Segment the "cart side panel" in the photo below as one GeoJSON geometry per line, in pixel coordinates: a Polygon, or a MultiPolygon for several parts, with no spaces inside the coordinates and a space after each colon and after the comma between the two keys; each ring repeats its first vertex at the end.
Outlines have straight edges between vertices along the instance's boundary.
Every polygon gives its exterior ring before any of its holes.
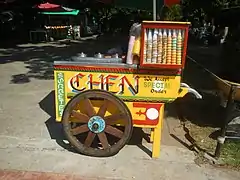
{"type": "MultiPolygon", "coordinates": [[[[57,121],[61,121],[61,117],[63,112],[64,107],[71,98],[77,94],[89,89],[100,89],[105,90],[111,92],[122,99],[126,102],[139,102],[157,103],[161,103],[175,100],[179,95],[179,91],[181,78],[179,74],[164,75],[164,73],[151,73],[148,74],[139,72],[137,73],[125,70],[124,72],[113,71],[112,69],[106,67],[104,71],[94,71],[89,67],[84,70],[86,71],[81,71],[62,69],[55,69],[54,73],[55,79],[55,92],[56,117],[57,121]]],[[[154,121],[150,121],[152,122],[147,124],[155,126],[158,122],[154,121]]],[[[143,123],[139,121],[135,121],[140,123],[141,124],[143,123]]],[[[128,108],[132,111],[131,107],[128,108]]]]}
{"type": "Polygon", "coordinates": [[[125,100],[133,101],[135,100],[152,101],[157,100],[161,101],[163,100],[170,101],[176,99],[178,96],[178,91],[180,87],[180,81],[181,77],[178,75],[167,76],[165,75],[159,75],[137,74],[122,74],[118,73],[98,72],[83,72],[65,71],[65,92],[68,98],[70,98],[74,96],[78,93],[91,89],[100,89],[108,91],[125,100]]]}
{"type": "Polygon", "coordinates": [[[63,71],[54,71],[54,77],[55,95],[55,107],[56,119],[57,121],[61,121],[61,119],[63,112],[65,106],[67,102],[66,95],[65,78],[65,72],[63,71]]]}

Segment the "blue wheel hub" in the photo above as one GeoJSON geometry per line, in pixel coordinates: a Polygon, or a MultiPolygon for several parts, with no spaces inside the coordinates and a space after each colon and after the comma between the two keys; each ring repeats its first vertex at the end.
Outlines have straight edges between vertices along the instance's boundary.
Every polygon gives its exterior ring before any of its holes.
{"type": "Polygon", "coordinates": [[[104,131],[106,124],[105,126],[105,122],[104,119],[99,116],[93,116],[93,118],[92,116],[88,122],[88,127],[90,130],[91,131],[94,133],[100,133],[104,131]]]}

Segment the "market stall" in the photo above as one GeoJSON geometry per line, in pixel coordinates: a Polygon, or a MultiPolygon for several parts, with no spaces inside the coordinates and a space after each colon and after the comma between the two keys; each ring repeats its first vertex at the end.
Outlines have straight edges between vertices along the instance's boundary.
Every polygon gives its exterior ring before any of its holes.
{"type": "Polygon", "coordinates": [[[62,61],[54,61],[56,119],[63,124],[64,131],[69,142],[79,153],[92,156],[110,156],[119,152],[128,142],[131,137],[133,127],[150,128],[151,132],[150,138],[153,143],[152,152],[152,157],[156,158],[160,156],[161,134],[165,103],[170,103],[190,92],[194,94],[197,98],[201,98],[200,94],[186,84],[181,82],[183,69],[184,70],[188,36],[188,29],[189,23],[185,22],[155,21],[144,21],[141,25],[133,28],[129,42],[128,53],[125,60],[121,58],[116,54],[111,57],[99,54],[95,57],[87,57],[82,53],[80,57],[76,60],[62,61]]]}
{"type": "Polygon", "coordinates": [[[45,37],[45,40],[63,39],[67,38],[76,39],[80,39],[80,21],[78,25],[73,24],[72,22],[71,16],[76,16],[79,14],[79,10],[72,9],[64,7],[60,5],[48,3],[43,3],[45,4],[40,4],[34,7],[39,10],[39,14],[45,15],[44,26],[41,30],[32,30],[30,33],[30,40],[33,40],[33,36],[40,33],[44,33],[45,37]]]}

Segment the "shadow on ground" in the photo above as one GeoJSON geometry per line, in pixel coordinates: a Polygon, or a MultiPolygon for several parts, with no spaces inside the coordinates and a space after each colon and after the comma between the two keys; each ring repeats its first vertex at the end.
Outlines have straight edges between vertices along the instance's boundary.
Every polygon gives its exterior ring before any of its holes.
{"type": "Polygon", "coordinates": [[[84,52],[89,56],[93,56],[94,54],[99,52],[104,53],[111,48],[125,44],[125,38],[117,36],[104,35],[99,37],[87,38],[85,40],[77,41],[71,41],[67,40],[47,43],[29,44],[24,44],[12,45],[12,47],[0,48],[0,64],[3,64],[17,62],[23,62],[28,72],[24,74],[12,74],[12,79],[11,83],[29,83],[31,78],[40,79],[53,79],[53,61],[59,61],[66,60],[73,56],[75,56],[79,53],[84,52]]]}
{"type": "MultiPolygon", "coordinates": [[[[225,114],[226,110],[220,105],[221,101],[219,95],[220,89],[216,86],[216,82],[215,78],[212,73],[217,74],[219,71],[219,56],[218,47],[211,48],[213,47],[204,47],[204,49],[198,48],[188,53],[191,57],[187,61],[183,77],[183,82],[185,82],[195,89],[199,91],[203,98],[202,100],[197,100],[188,95],[183,98],[178,100],[177,107],[178,115],[183,125],[183,129],[185,133],[185,138],[193,145],[189,147],[197,148],[198,150],[212,154],[215,150],[216,146],[216,141],[220,134],[219,128],[223,126],[224,122],[225,114]],[[212,72],[207,71],[203,68],[206,68],[212,72]],[[206,50],[208,52],[203,52],[206,50]]],[[[227,129],[227,135],[229,134],[228,130],[229,131],[236,136],[240,129],[238,124],[232,124],[230,123],[227,129]]],[[[231,114],[236,113],[235,111],[231,114]]]]}
{"type": "Polygon", "coordinates": [[[219,135],[219,131],[215,131],[223,125],[224,108],[220,106],[220,101],[215,80],[212,75],[201,66],[200,67],[198,63],[213,71],[217,71],[218,67],[216,62],[218,57],[217,51],[218,47],[207,47],[201,48],[192,46],[189,51],[190,58],[187,58],[184,71],[183,76],[182,82],[186,83],[196,90],[202,95],[203,99],[196,99],[192,94],[188,94],[184,97],[178,99],[170,105],[175,107],[170,109],[174,110],[168,114],[168,116],[177,117],[180,121],[185,141],[180,138],[174,134],[171,134],[172,138],[173,138],[182,144],[190,150],[196,150],[195,148],[203,150],[196,144],[199,139],[195,139],[195,135],[199,133],[203,134],[203,138],[210,137],[208,138],[215,139],[219,135]]]}
{"type": "Polygon", "coordinates": [[[208,50],[206,46],[202,51],[208,51],[206,52],[198,52],[202,50],[198,48],[198,51],[191,51],[187,54],[191,54],[191,57],[187,59],[183,75],[183,82],[188,84],[199,92],[203,96],[202,100],[198,100],[189,94],[183,98],[179,100],[178,105],[178,113],[181,119],[186,119],[195,124],[202,127],[211,127],[215,128],[217,127],[221,127],[223,121],[223,117],[224,109],[220,105],[220,98],[218,95],[219,92],[214,77],[207,71],[202,67],[197,64],[200,63],[208,69],[214,69],[213,65],[215,62],[215,69],[217,69],[217,63],[216,63],[218,56],[218,52],[216,52],[216,49],[211,51],[211,46],[208,50]],[[192,61],[191,58],[193,58],[196,62],[192,61]]]}

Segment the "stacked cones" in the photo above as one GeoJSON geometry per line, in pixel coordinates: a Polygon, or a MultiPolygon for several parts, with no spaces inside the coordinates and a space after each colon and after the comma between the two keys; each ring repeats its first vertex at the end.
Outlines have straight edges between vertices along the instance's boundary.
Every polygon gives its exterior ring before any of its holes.
{"type": "Polygon", "coordinates": [[[181,65],[182,61],[182,54],[184,37],[183,36],[182,30],[170,29],[146,29],[144,33],[144,44],[143,55],[144,63],[151,64],[158,64],[177,65],[181,65]]]}

